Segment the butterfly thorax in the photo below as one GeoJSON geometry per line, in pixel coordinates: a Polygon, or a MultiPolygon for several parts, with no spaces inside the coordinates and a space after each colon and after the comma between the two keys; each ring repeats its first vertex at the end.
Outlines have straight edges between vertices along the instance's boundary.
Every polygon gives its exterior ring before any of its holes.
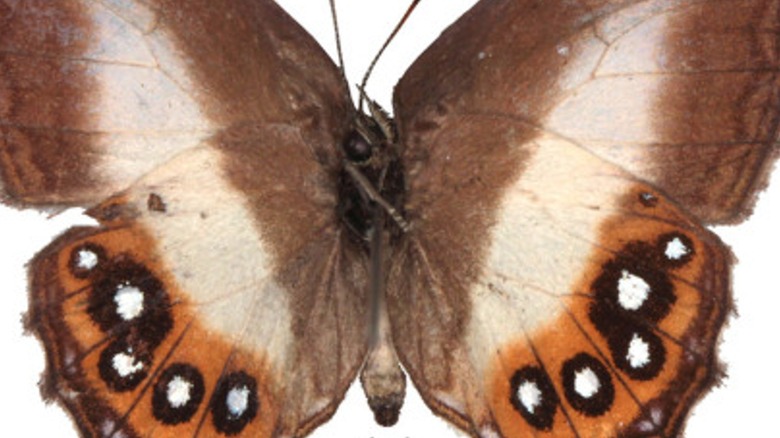
{"type": "Polygon", "coordinates": [[[341,145],[344,156],[344,163],[339,175],[339,199],[336,213],[354,237],[367,242],[373,229],[385,227],[377,222],[387,223],[392,236],[397,236],[406,226],[403,216],[404,184],[403,170],[395,140],[395,124],[384,112],[374,112],[373,116],[361,114],[355,118],[354,128],[348,133],[341,145]],[[393,219],[385,222],[383,212],[393,219]]]}

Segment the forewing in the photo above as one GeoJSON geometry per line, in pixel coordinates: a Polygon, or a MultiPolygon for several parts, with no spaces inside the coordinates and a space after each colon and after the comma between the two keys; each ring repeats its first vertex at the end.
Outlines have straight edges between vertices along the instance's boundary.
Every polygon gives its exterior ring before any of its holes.
{"type": "Polygon", "coordinates": [[[778,47],[773,35],[778,26],[777,1],[770,0],[705,1],[650,1],[533,2],[481,2],[452,27],[414,63],[397,87],[395,98],[400,126],[411,139],[423,121],[431,122],[446,113],[501,115],[518,119],[570,140],[665,191],[705,223],[735,222],[746,216],[777,155],[778,99],[778,47]]]}
{"type": "Polygon", "coordinates": [[[342,127],[349,102],[333,64],[310,37],[271,1],[238,1],[219,6],[207,1],[73,1],[4,0],[0,5],[0,133],[0,169],[5,200],[22,205],[92,205],[121,190],[153,168],[229,126],[244,123],[295,123],[320,159],[327,160],[332,135],[342,127]]]}

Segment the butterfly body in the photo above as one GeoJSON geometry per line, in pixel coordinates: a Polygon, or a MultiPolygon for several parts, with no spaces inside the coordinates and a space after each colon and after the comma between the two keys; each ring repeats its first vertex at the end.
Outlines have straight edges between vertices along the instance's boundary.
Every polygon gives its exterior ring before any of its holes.
{"type": "Polygon", "coordinates": [[[703,1],[479,2],[420,57],[399,82],[394,99],[395,121],[356,111],[336,67],[310,37],[272,1],[64,1],[5,0],[0,11],[8,25],[2,42],[3,130],[0,157],[4,198],[21,206],[86,206],[98,225],[66,231],[32,260],[29,325],[43,340],[49,362],[44,390],[66,406],[84,436],[304,436],[330,417],[358,372],[379,423],[394,424],[404,397],[404,368],[430,408],[473,436],[676,436],[693,404],[720,373],[714,353],[719,331],[731,306],[728,249],[703,225],[744,219],[776,153],[776,49],[765,29],[775,29],[777,1],[707,2],[703,1]]]}

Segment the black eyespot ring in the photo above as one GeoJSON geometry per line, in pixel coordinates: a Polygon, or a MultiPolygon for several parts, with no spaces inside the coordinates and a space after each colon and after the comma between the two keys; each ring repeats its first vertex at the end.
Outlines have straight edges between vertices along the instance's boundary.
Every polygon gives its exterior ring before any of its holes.
{"type": "Polygon", "coordinates": [[[538,430],[545,431],[551,430],[560,400],[549,377],[542,368],[534,366],[526,366],[515,372],[510,382],[510,403],[530,425],[538,430]],[[522,398],[523,385],[530,385],[528,390],[533,391],[538,398],[535,405],[530,408],[522,398]]]}
{"type": "Polygon", "coordinates": [[[163,372],[154,386],[152,398],[152,408],[154,417],[164,424],[173,425],[189,421],[194,415],[203,399],[205,391],[204,380],[198,369],[188,364],[177,363],[171,365],[163,372]]]}
{"type": "Polygon", "coordinates": [[[214,426],[218,431],[227,435],[235,435],[241,432],[257,415],[259,408],[259,400],[257,392],[257,384],[255,379],[243,371],[239,371],[227,375],[221,378],[214,393],[211,405],[212,415],[214,426]]]}
{"type": "Polygon", "coordinates": [[[602,415],[613,405],[615,397],[615,390],[609,370],[596,358],[586,353],[580,353],[564,363],[561,373],[566,398],[573,408],[587,416],[594,417],[602,415]]]}
{"type": "Polygon", "coordinates": [[[118,339],[107,346],[101,353],[98,364],[98,368],[101,378],[112,391],[121,392],[130,391],[138,387],[138,385],[146,379],[153,358],[147,353],[142,352],[137,348],[133,348],[131,344],[124,339],[118,339]]]}

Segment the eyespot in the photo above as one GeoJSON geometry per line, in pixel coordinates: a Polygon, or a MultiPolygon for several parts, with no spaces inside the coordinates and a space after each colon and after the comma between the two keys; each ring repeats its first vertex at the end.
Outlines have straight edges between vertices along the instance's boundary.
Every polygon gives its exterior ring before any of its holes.
{"type": "Polygon", "coordinates": [[[189,421],[196,412],[203,398],[205,390],[203,378],[200,372],[193,366],[181,363],[177,363],[170,366],[164,371],[154,386],[152,401],[153,416],[164,424],[173,425],[189,421]]]}
{"type": "Polygon", "coordinates": [[[580,353],[564,363],[561,373],[566,398],[572,407],[586,415],[593,417],[602,415],[612,406],[615,396],[615,391],[611,376],[607,368],[596,358],[586,353],[580,353]]]}
{"type": "Polygon", "coordinates": [[[666,350],[660,337],[645,325],[640,323],[634,319],[613,311],[603,303],[594,305],[590,309],[589,316],[591,320],[598,321],[597,328],[607,341],[613,362],[617,368],[624,372],[632,379],[646,381],[657,377],[666,362],[666,350]]]}
{"type": "Polygon", "coordinates": [[[638,196],[640,203],[644,206],[650,208],[657,206],[659,199],[656,195],[651,192],[641,192],[638,196]]]}
{"type": "Polygon", "coordinates": [[[257,384],[255,379],[242,371],[229,374],[220,379],[214,394],[211,407],[214,426],[219,431],[227,435],[235,435],[241,432],[256,416],[259,409],[259,401],[257,393],[257,384]]]}
{"type": "Polygon", "coordinates": [[[100,358],[98,364],[98,368],[101,378],[112,391],[121,392],[132,390],[136,388],[148,375],[150,365],[152,361],[150,355],[141,351],[137,348],[133,348],[126,340],[122,339],[113,342],[101,352],[100,358]]]}
{"type": "Polygon", "coordinates": [[[646,381],[657,377],[666,361],[666,350],[661,340],[657,335],[646,329],[635,324],[626,323],[616,323],[616,327],[607,338],[614,365],[635,380],[646,381]]]}
{"type": "MultiPolygon", "coordinates": [[[[653,322],[658,322],[668,314],[676,300],[674,292],[674,287],[668,275],[660,268],[655,266],[652,262],[655,252],[655,247],[642,243],[631,243],[614,259],[609,261],[602,266],[602,273],[593,283],[591,287],[596,302],[608,303],[615,311],[638,316],[653,322]]],[[[607,326],[609,321],[597,321],[591,318],[597,328],[607,326]]]]}
{"type": "Polygon", "coordinates": [[[107,262],[106,250],[101,246],[93,243],[86,243],[73,249],[71,252],[68,264],[69,271],[75,277],[79,279],[86,279],[93,275],[107,262]]]}
{"type": "Polygon", "coordinates": [[[527,366],[515,372],[510,383],[510,402],[513,406],[530,425],[539,430],[551,430],[559,402],[559,398],[549,377],[543,369],[533,366],[527,366]]]}
{"type": "Polygon", "coordinates": [[[173,325],[168,296],[161,281],[144,266],[130,261],[123,261],[115,263],[107,264],[96,279],[89,297],[87,310],[89,315],[102,331],[115,333],[132,331],[136,337],[143,339],[149,348],[154,348],[167,336],[173,325]]]}
{"type": "Polygon", "coordinates": [[[682,233],[675,232],[662,235],[658,239],[656,247],[661,259],[665,265],[671,268],[678,268],[685,265],[692,259],[695,254],[695,248],[691,239],[682,233]]]}

